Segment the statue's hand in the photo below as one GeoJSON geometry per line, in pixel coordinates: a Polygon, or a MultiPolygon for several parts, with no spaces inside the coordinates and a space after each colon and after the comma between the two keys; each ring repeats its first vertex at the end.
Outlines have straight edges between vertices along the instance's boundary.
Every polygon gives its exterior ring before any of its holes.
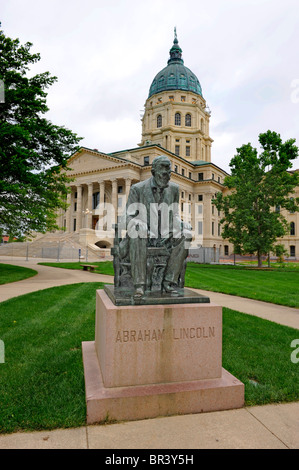
{"type": "Polygon", "coordinates": [[[192,240],[193,236],[192,231],[192,226],[187,222],[182,222],[182,234],[186,240],[192,240]]]}
{"type": "Polygon", "coordinates": [[[128,236],[134,238],[138,237],[143,238],[147,238],[148,236],[148,228],[147,223],[139,219],[131,219],[128,225],[128,236]]]}

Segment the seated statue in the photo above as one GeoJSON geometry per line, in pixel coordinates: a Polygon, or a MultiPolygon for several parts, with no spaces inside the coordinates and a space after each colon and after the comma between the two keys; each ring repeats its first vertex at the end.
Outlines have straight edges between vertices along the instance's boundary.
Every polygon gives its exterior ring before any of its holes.
{"type": "MultiPolygon", "coordinates": [[[[154,268],[161,265],[163,269],[161,281],[161,291],[171,295],[178,295],[178,286],[183,287],[181,278],[188,254],[188,247],[192,239],[191,226],[181,221],[179,214],[179,185],[170,182],[171,170],[170,160],[165,156],[157,156],[152,163],[152,177],[136,184],[131,187],[123,220],[123,227],[127,232],[125,238],[119,240],[114,244],[117,246],[118,266],[129,266],[129,274],[132,280],[134,299],[142,298],[147,290],[151,290],[155,280],[151,278],[154,268]]],[[[117,273],[117,285],[122,285],[117,273]]]]}

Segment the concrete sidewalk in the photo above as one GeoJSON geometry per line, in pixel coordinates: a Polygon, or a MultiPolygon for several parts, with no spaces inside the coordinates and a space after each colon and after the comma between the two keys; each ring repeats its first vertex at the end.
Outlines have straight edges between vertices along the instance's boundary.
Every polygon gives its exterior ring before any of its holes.
{"type": "Polygon", "coordinates": [[[85,282],[98,282],[113,283],[113,277],[92,273],[85,271],[57,268],[38,265],[39,262],[55,262],[55,260],[39,259],[31,259],[27,261],[23,258],[10,259],[6,258],[2,259],[0,256],[0,263],[15,265],[21,266],[36,270],[38,273],[36,276],[16,282],[2,285],[0,285],[0,302],[7,300],[11,298],[44,289],[57,286],[85,282]]]}
{"type": "Polygon", "coordinates": [[[0,449],[299,449],[299,403],[283,404],[249,407],[243,409],[197,414],[166,417],[107,425],[99,425],[85,426],[68,430],[62,429],[51,431],[14,433],[9,435],[0,435],[0,449]]]}
{"type": "MultiPolygon", "coordinates": [[[[84,426],[80,428],[37,432],[23,432],[0,436],[0,449],[299,449],[299,402],[285,404],[276,404],[263,406],[245,407],[241,409],[197,414],[166,417],[106,425],[84,426]]],[[[47,260],[0,259],[0,262],[28,267],[39,271],[37,276],[11,284],[0,286],[0,301],[45,288],[81,282],[114,282],[112,277],[80,271],[52,268],[37,265],[38,262],[43,262],[47,260]]],[[[199,291],[210,297],[212,301],[221,305],[299,329],[299,310],[233,296],[205,291],[199,291]]]]}

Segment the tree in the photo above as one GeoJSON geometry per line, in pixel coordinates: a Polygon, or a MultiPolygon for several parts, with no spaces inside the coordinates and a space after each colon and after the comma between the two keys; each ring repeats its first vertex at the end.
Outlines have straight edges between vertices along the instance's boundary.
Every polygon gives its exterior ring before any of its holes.
{"type": "Polygon", "coordinates": [[[231,175],[226,177],[224,183],[228,190],[228,194],[218,193],[213,202],[219,211],[223,211],[223,218],[220,223],[223,224],[222,237],[229,240],[234,246],[235,254],[257,253],[259,267],[262,265],[262,255],[274,250],[274,246],[277,239],[283,237],[289,229],[283,210],[292,211],[299,211],[299,198],[290,197],[295,187],[299,185],[299,173],[290,171],[293,161],[298,155],[298,149],[295,145],[295,139],[290,139],[283,143],[280,135],[275,132],[268,131],[259,135],[259,142],[262,150],[259,156],[256,149],[249,143],[237,149],[237,153],[230,161],[231,175]]]}
{"type": "Polygon", "coordinates": [[[66,175],[68,157],[78,148],[79,137],[68,129],[55,125],[44,117],[48,110],[46,102],[47,94],[45,90],[58,79],[47,72],[28,77],[29,64],[34,64],[40,60],[40,53],[32,54],[30,50],[32,43],[21,45],[19,40],[6,37],[0,29],[0,83],[4,84],[4,102],[0,102],[0,232],[6,232],[12,235],[21,235],[32,230],[43,232],[57,228],[56,221],[56,215],[59,208],[66,208],[66,184],[69,180],[66,175]]]}

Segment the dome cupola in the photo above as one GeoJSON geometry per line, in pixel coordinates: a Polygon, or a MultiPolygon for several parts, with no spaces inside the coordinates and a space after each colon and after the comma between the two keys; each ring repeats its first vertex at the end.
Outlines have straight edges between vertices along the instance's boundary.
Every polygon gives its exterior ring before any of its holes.
{"type": "Polygon", "coordinates": [[[148,97],[161,92],[171,90],[180,90],[189,91],[202,96],[202,91],[200,83],[195,74],[188,68],[184,64],[182,57],[182,50],[179,45],[175,28],[175,35],[173,45],[170,50],[170,56],[167,63],[167,66],[160,71],[155,77],[151,85],[148,97]]]}

